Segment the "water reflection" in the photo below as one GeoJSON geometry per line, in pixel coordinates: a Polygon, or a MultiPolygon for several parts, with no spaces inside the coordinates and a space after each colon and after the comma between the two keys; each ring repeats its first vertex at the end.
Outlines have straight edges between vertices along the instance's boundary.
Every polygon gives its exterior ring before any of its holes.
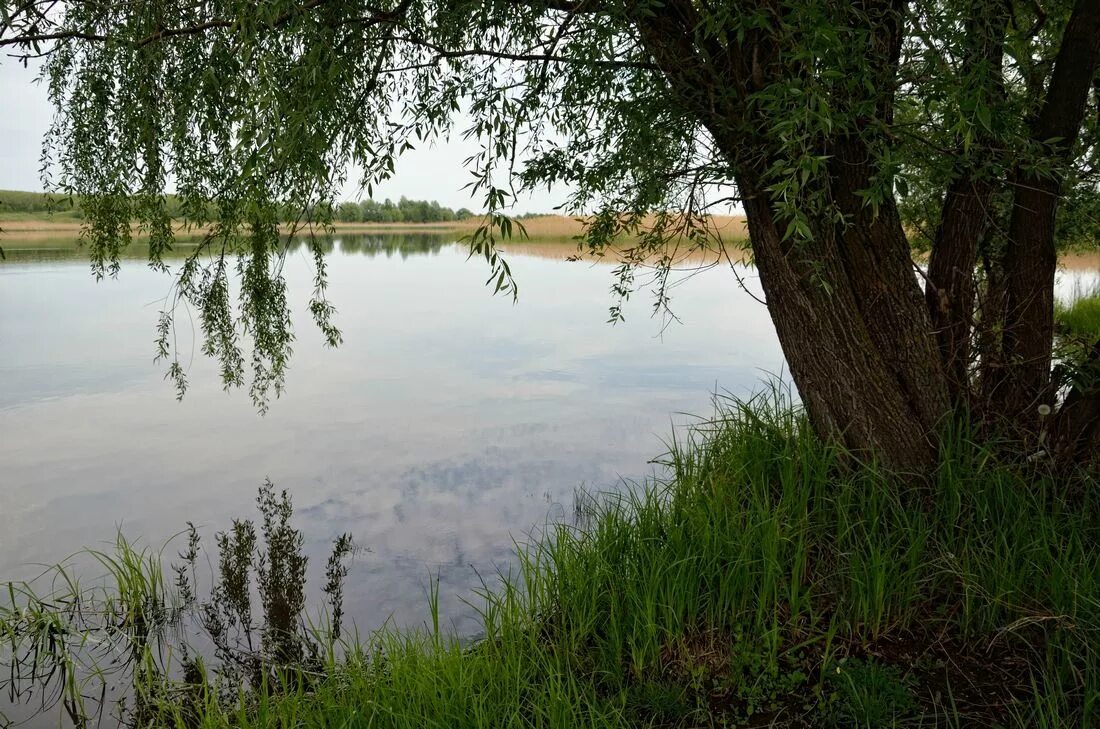
{"type": "MultiPolygon", "coordinates": [[[[130,246],[118,280],[93,281],[84,254],[68,241],[5,241],[0,270],[0,579],[26,578],[83,546],[100,546],[116,529],[157,544],[194,520],[207,542],[235,516],[253,516],[256,490],[265,477],[292,492],[313,563],[312,588],[333,536],[350,531],[366,550],[353,563],[344,603],[359,628],[424,624],[429,575],[439,577],[443,619],[462,635],[476,634],[477,620],[465,599],[484,577],[513,565],[514,544],[547,523],[570,517],[576,488],[616,489],[624,478],[644,477],[673,427],[710,412],[710,393],[722,389],[745,395],[784,364],[767,313],[723,266],[696,273],[674,290],[673,306],[682,323],[666,329],[649,317],[649,301],[641,294],[628,304],[626,325],[607,326],[609,267],[589,261],[567,263],[570,245],[513,245],[508,258],[522,291],[519,304],[488,294],[480,264],[444,235],[347,236],[327,241],[332,296],[346,343],[337,350],[325,349],[303,310],[313,286],[310,256],[299,241],[288,249],[286,271],[298,327],[286,394],[261,418],[244,392],[222,392],[214,365],[200,357],[194,337],[178,344],[191,358],[191,391],[180,404],[152,358],[155,315],[172,279],[139,264],[146,252],[140,242],[130,246]]],[[[1097,266],[1068,267],[1059,276],[1059,296],[1098,284],[1097,266]]],[[[737,266],[752,294],[761,294],[752,268],[737,266]]],[[[172,253],[175,261],[195,249],[186,240],[172,253]]],[[[183,312],[181,335],[190,335],[183,312]]]]}
{"type": "MultiPolygon", "coordinates": [[[[673,425],[710,412],[709,393],[724,389],[744,395],[784,365],[767,313],[722,266],[697,273],[674,290],[673,306],[682,323],[666,329],[649,317],[649,301],[640,294],[628,305],[626,325],[607,326],[609,269],[591,262],[565,262],[570,245],[515,245],[508,256],[522,289],[519,304],[491,296],[483,285],[484,270],[448,237],[434,234],[347,236],[329,241],[331,290],[346,343],[337,350],[326,350],[303,309],[312,287],[309,255],[299,242],[290,247],[285,265],[298,327],[286,393],[265,418],[257,415],[244,392],[222,393],[215,367],[198,354],[196,338],[182,313],[180,347],[191,364],[192,390],[180,404],[152,358],[155,315],[172,279],[130,260],[117,280],[93,281],[84,254],[69,241],[7,241],[0,270],[0,578],[24,577],[76,549],[112,538],[115,527],[156,542],[178,531],[189,518],[211,533],[251,510],[256,488],[265,477],[293,491],[314,556],[322,555],[332,535],[350,530],[369,551],[353,567],[348,604],[361,627],[424,620],[423,584],[429,571],[440,573],[445,609],[460,631],[475,628],[459,598],[476,579],[471,565],[486,573],[510,564],[514,539],[570,511],[575,488],[616,488],[620,477],[644,477],[673,425]]],[[[1059,274],[1060,296],[1098,284],[1097,269],[1086,264],[1059,274]]],[[[760,295],[753,270],[738,268],[753,293],[760,295]]],[[[142,243],[134,243],[124,255],[143,258],[142,243]]],[[[185,242],[172,255],[187,255],[185,242]]]]}
{"type": "MultiPolygon", "coordinates": [[[[643,295],[630,304],[625,325],[607,326],[609,267],[563,260],[572,248],[514,251],[508,258],[522,287],[519,304],[492,295],[483,287],[484,270],[450,239],[439,235],[347,236],[329,242],[331,290],[346,343],[336,351],[325,349],[303,310],[311,290],[312,265],[303,246],[291,246],[285,268],[293,301],[300,306],[287,392],[266,417],[257,416],[245,392],[222,393],[214,366],[199,355],[194,340],[179,342],[191,359],[191,390],[180,404],[152,359],[154,318],[171,280],[131,259],[116,280],[93,281],[83,252],[55,241],[4,242],[7,259],[0,267],[0,513],[0,576],[29,577],[32,563],[55,561],[84,545],[98,545],[119,527],[156,543],[194,520],[208,538],[236,515],[252,515],[256,489],[265,477],[293,492],[314,563],[322,560],[332,536],[349,530],[367,550],[353,565],[346,602],[351,615],[364,630],[388,621],[417,625],[427,618],[424,592],[429,572],[440,579],[444,616],[461,633],[477,630],[470,609],[462,601],[479,577],[510,566],[515,541],[571,512],[576,488],[617,489],[620,477],[644,477],[673,425],[710,412],[710,394],[717,388],[746,393],[783,364],[768,317],[726,270],[705,271],[677,288],[673,306],[684,323],[662,331],[643,295]]],[[[125,251],[127,259],[145,256],[140,242],[125,251]]],[[[181,335],[192,337],[183,313],[181,335]]]]}
{"type": "MultiPolygon", "coordinates": [[[[403,258],[437,252],[443,247],[454,243],[454,236],[438,233],[418,233],[414,232],[367,235],[319,236],[312,241],[327,254],[338,250],[344,254],[399,256],[403,258]]],[[[0,244],[8,264],[43,263],[55,261],[86,261],[88,252],[72,237],[41,236],[36,238],[12,239],[0,239],[0,244]]],[[[200,236],[180,236],[171,249],[162,256],[168,261],[180,260],[193,253],[203,240],[200,236]]],[[[147,240],[138,237],[120,251],[120,258],[124,260],[147,260],[149,250],[147,240]]],[[[300,236],[290,236],[285,239],[284,247],[287,254],[293,255],[307,248],[307,239],[300,236]]]]}

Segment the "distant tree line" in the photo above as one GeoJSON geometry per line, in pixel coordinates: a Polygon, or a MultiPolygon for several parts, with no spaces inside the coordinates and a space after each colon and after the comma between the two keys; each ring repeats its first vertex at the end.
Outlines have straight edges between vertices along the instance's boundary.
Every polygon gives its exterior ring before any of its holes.
{"type": "Polygon", "coordinates": [[[79,214],[79,204],[71,199],[51,196],[44,193],[7,190],[0,190],[0,214],[23,213],[38,213],[79,214]]]}
{"type": "MultiPolygon", "coordinates": [[[[402,197],[396,204],[388,198],[381,202],[370,199],[359,202],[343,202],[333,212],[333,219],[339,222],[394,223],[427,223],[463,220],[473,217],[474,213],[464,207],[456,210],[445,207],[434,201],[412,200],[402,197]]],[[[79,202],[67,198],[52,196],[46,193],[0,190],[0,214],[44,214],[51,213],[60,216],[82,218],[79,202]]],[[[166,195],[166,209],[171,217],[176,218],[182,215],[181,206],[175,195],[166,195]]],[[[293,220],[300,217],[288,208],[281,213],[285,220],[293,220]]]]}
{"type": "Polygon", "coordinates": [[[473,217],[474,213],[464,207],[456,211],[442,206],[437,201],[411,200],[403,196],[396,204],[388,198],[381,202],[369,199],[358,202],[347,202],[341,203],[335,213],[335,219],[340,222],[391,223],[430,223],[463,220],[473,217]]]}

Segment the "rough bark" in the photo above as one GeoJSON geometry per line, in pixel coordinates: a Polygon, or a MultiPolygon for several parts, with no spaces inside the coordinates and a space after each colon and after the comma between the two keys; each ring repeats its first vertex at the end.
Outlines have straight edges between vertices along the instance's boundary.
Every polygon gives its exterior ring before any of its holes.
{"type": "MultiPolygon", "coordinates": [[[[968,391],[975,303],[974,270],[995,182],[980,171],[980,163],[962,170],[948,190],[927,292],[922,292],[913,273],[909,247],[892,197],[869,206],[864,192],[874,187],[880,174],[873,148],[878,132],[890,126],[905,3],[901,0],[864,0],[852,3],[852,21],[871,30],[864,47],[853,49],[874,72],[865,97],[837,99],[851,109],[868,109],[866,119],[856,119],[822,137],[820,154],[827,159],[827,180],[818,180],[810,215],[810,240],[791,241],[785,235],[789,221],[781,218],[768,193],[768,169],[785,154],[781,143],[769,137],[767,116],[753,117],[752,93],[795,73],[767,33],[750,32],[722,46],[700,34],[696,6],[688,0],[669,0],[636,19],[642,40],[687,112],[697,116],[729,163],[743,198],[753,252],[776,331],[795,383],[818,433],[899,469],[928,470],[937,458],[936,429],[968,391]]],[[[1013,173],[1015,196],[1005,257],[994,265],[997,291],[983,303],[988,310],[982,356],[993,373],[983,384],[996,412],[1025,423],[1038,434],[1036,406],[1049,392],[1053,332],[1054,218],[1062,178],[1022,166],[1013,173]]],[[[1078,0],[1069,19],[1040,112],[1030,126],[1035,144],[1045,146],[1055,170],[1066,163],[1077,134],[1100,51],[1100,1],[1078,0]]],[[[973,22],[981,30],[976,52],[988,69],[990,94],[998,93],[1008,4],[993,2],[999,14],[973,22]]],[[[1091,399],[1068,402],[1066,423],[1074,449],[1097,439],[1091,399]]]]}
{"type": "Polygon", "coordinates": [[[845,140],[838,144],[830,167],[833,173],[831,183],[836,203],[846,216],[846,224],[836,234],[847,283],[856,299],[859,315],[865,323],[873,344],[904,400],[909,417],[924,430],[925,440],[940,424],[949,407],[947,380],[937,354],[932,326],[914,269],[910,247],[893,200],[885,200],[877,212],[871,210],[857,193],[871,186],[871,177],[877,172],[868,150],[856,140],[845,140]]]}
{"type": "MultiPolygon", "coordinates": [[[[777,154],[764,135],[753,135],[752,128],[766,128],[767,119],[745,119],[744,95],[768,83],[777,52],[764,34],[748,37],[729,51],[700,44],[692,33],[697,21],[692,5],[684,0],[672,0],[639,22],[642,39],[681,100],[705,125],[735,171],[746,212],[752,248],[770,312],[793,379],[818,433],[896,469],[926,472],[934,463],[937,450],[934,432],[949,409],[946,380],[937,353],[929,316],[914,272],[908,245],[892,198],[873,210],[859,193],[872,186],[878,168],[862,134],[855,129],[825,141],[830,159],[825,190],[845,222],[825,214],[811,221],[812,240],[796,243],[783,237],[787,222],[777,217],[764,186],[765,171],[777,154]]],[[[876,120],[888,122],[892,111],[893,86],[900,45],[901,2],[862,2],[857,10],[860,17],[873,19],[877,31],[865,52],[873,56],[882,77],[874,96],[876,120]]]]}
{"type": "MultiPolygon", "coordinates": [[[[818,433],[858,452],[872,452],[890,467],[916,471],[926,470],[935,458],[934,430],[947,410],[946,383],[939,370],[930,328],[911,269],[898,276],[894,266],[884,265],[868,249],[884,242],[887,250],[896,247],[869,234],[860,241],[840,243],[815,240],[813,250],[784,244],[766,195],[754,193],[752,184],[742,180],[752,248],[772,318],[793,378],[818,433]],[[924,325],[924,333],[898,349],[891,345],[904,335],[888,332],[889,323],[907,319],[911,322],[902,332],[924,325]],[[828,289],[813,279],[823,275],[832,281],[828,289]]],[[[904,240],[899,223],[896,236],[904,240]]]]}
{"type": "Polygon", "coordinates": [[[1012,180],[1015,190],[1004,263],[1005,287],[1001,360],[1004,364],[992,393],[996,411],[1023,434],[1037,432],[1041,422],[1037,410],[1038,404],[1053,404],[1050,376],[1054,332],[1053,287],[1057,261],[1054,237],[1055,217],[1063,180],[1058,170],[1068,162],[1082,122],[1088,93],[1100,58],[1100,3],[1096,0],[1077,0],[1064,32],[1043,105],[1031,125],[1032,143],[1046,150],[1052,168],[1045,175],[1032,166],[1016,169],[1012,180]]]}
{"type": "Polygon", "coordinates": [[[941,222],[935,238],[929,262],[925,294],[928,309],[936,335],[939,353],[948,377],[952,400],[957,405],[966,405],[971,401],[970,373],[975,297],[974,272],[977,260],[979,242],[988,222],[988,212],[994,188],[993,181],[966,174],[952,182],[945,196],[941,222]]]}
{"type": "Polygon", "coordinates": [[[1005,286],[1001,252],[994,235],[990,231],[980,245],[979,253],[982,267],[983,279],[977,311],[978,320],[974,337],[975,346],[979,355],[978,380],[976,384],[976,395],[975,412],[983,421],[993,417],[994,412],[991,404],[1003,369],[1001,339],[1005,294],[1005,286]]]}
{"type": "MultiPolygon", "coordinates": [[[[943,201],[940,224],[936,232],[928,267],[925,296],[951,392],[951,396],[956,405],[972,405],[970,372],[975,304],[975,270],[980,243],[989,223],[992,197],[996,187],[987,165],[996,143],[991,130],[979,127],[973,150],[965,159],[961,143],[958,155],[968,161],[948,185],[943,201]]],[[[968,80],[975,88],[975,100],[988,109],[995,108],[1004,96],[1002,66],[1004,54],[1004,35],[1011,9],[1005,0],[995,0],[988,3],[977,3],[967,26],[966,38],[969,50],[963,58],[968,80]]]]}

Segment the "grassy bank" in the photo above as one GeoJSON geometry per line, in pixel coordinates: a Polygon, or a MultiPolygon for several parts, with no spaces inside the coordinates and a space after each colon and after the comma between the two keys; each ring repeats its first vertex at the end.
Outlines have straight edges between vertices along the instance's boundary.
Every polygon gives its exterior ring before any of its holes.
{"type": "Polygon", "coordinates": [[[1069,301],[1055,301],[1056,355],[1059,361],[1057,372],[1062,382],[1068,386],[1075,386],[1097,381],[1100,376],[1100,311],[1100,290],[1075,291],[1069,301]]]}
{"type": "Polygon", "coordinates": [[[1065,336],[1077,338],[1090,343],[1100,338],[1100,291],[1096,290],[1085,292],[1078,292],[1069,303],[1055,302],[1055,320],[1060,332],[1065,336]]]}
{"type": "Polygon", "coordinates": [[[798,726],[843,727],[933,726],[1084,727],[1100,722],[1100,492],[1093,481],[1069,483],[997,463],[991,453],[959,437],[931,483],[895,478],[868,466],[854,467],[811,437],[803,416],[772,399],[727,405],[720,417],[671,450],[669,479],[590,503],[577,526],[565,526],[519,553],[520,575],[481,596],[485,639],[472,646],[440,631],[388,631],[318,650],[309,668],[277,666],[248,688],[213,681],[212,671],[191,666],[189,684],[137,673],[146,725],[190,727],[453,727],[798,726]]]}

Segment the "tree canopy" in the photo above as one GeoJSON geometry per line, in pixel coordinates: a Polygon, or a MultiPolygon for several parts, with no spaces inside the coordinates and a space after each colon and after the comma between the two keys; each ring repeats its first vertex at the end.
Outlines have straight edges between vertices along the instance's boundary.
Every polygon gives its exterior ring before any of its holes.
{"type": "MultiPolygon", "coordinates": [[[[149,236],[152,266],[172,243],[164,192],[172,185],[189,222],[212,226],[205,244],[178,271],[160,322],[160,351],[182,391],[186,376],[170,348],[173,308],[182,301],[200,311],[206,353],[220,360],[226,385],[249,384],[258,402],[281,387],[291,337],[286,287],[279,271],[279,208],[285,204],[325,224],[349,169],[358,169],[366,192],[391,175],[400,153],[434,138],[456,135],[478,140],[480,151],[467,160],[472,189],[490,213],[470,244],[487,261],[495,290],[515,294],[515,283],[494,242],[512,229],[504,213],[517,192],[545,185],[568,185],[570,210],[591,212],[586,244],[600,251],[622,232],[640,234],[624,251],[612,289],[619,299],[631,294],[635,266],[656,256],[669,268],[664,245],[672,236],[698,246],[715,244],[705,213],[730,200],[743,206],[772,317],[799,390],[819,431],[881,454],[896,466],[921,466],[936,446],[928,434],[959,406],[994,414],[1033,434],[1042,429],[1034,407],[1057,398],[1051,371],[1053,256],[1058,242],[1095,243],[1100,116],[1100,4],[1092,0],[460,0],[139,0],[5,0],[0,43],[16,56],[45,56],[45,76],[58,113],[44,145],[43,166],[52,189],[80,196],[88,221],[85,234],[98,275],[112,273],[135,216],[149,236]],[[923,295],[914,275],[907,232],[933,249],[923,295]],[[231,301],[229,279],[234,267],[241,280],[239,308],[231,301]]],[[[339,341],[319,247],[312,315],[333,345],[339,341]]]]}

